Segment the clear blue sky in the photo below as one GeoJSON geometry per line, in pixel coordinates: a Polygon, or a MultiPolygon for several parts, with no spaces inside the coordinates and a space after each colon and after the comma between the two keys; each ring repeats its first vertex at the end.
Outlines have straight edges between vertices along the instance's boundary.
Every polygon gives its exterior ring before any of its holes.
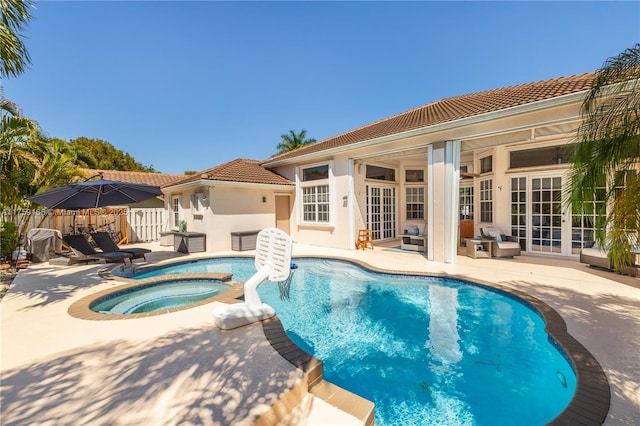
{"type": "Polygon", "coordinates": [[[320,140],[442,98],[597,70],[605,60],[640,42],[640,2],[149,2],[85,2],[38,2],[25,41],[32,57],[32,68],[19,77],[2,81],[5,97],[19,104],[27,117],[37,120],[47,135],[68,140],[81,136],[104,139],[135,157],[138,161],[167,173],[202,170],[239,157],[262,160],[275,153],[281,134],[307,128],[310,137],[320,140]]]}

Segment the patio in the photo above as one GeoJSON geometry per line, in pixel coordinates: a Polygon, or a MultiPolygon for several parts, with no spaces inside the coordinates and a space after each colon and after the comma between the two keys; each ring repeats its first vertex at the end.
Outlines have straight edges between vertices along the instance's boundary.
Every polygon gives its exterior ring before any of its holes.
{"type": "MultiPolygon", "coordinates": [[[[223,333],[211,324],[211,305],[206,305],[170,314],[125,321],[85,321],[70,317],[66,311],[73,302],[87,295],[120,284],[103,279],[99,272],[109,266],[104,264],[70,267],[58,267],[40,263],[20,272],[0,305],[2,324],[2,393],[2,424],[49,423],[66,424],[251,424],[273,404],[304,381],[303,373],[285,360],[272,348],[259,323],[223,333]]],[[[611,385],[611,403],[607,423],[635,424],[640,422],[640,357],[638,350],[640,323],[640,279],[594,270],[572,259],[526,256],[510,259],[472,259],[458,255],[457,264],[428,262],[422,254],[379,245],[373,250],[346,251],[294,244],[294,255],[338,256],[358,260],[379,268],[449,274],[483,280],[518,289],[542,300],[559,312],[566,322],[569,333],[581,342],[600,362],[611,385]]],[[[283,424],[358,424],[357,419],[333,408],[318,398],[308,397],[300,408],[285,420],[283,424]]],[[[154,244],[146,244],[155,251],[147,257],[150,263],[164,262],[182,256],[193,259],[207,254],[185,255],[154,244]]],[[[238,255],[238,252],[222,252],[215,255],[238,255]]]]}

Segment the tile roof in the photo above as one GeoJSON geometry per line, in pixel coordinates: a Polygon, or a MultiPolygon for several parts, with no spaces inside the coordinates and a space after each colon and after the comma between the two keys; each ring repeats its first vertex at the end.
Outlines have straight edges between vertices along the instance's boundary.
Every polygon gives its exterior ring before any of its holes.
{"type": "Polygon", "coordinates": [[[178,174],[152,173],[146,172],[119,171],[113,170],[81,169],[87,177],[90,177],[102,173],[104,179],[134,183],[142,183],[152,185],[161,186],[182,178],[186,175],[178,174]]]}
{"type": "Polygon", "coordinates": [[[442,99],[326,139],[282,154],[276,155],[262,162],[263,164],[297,157],[302,155],[309,154],[407,131],[474,116],[574,93],[584,91],[590,88],[595,73],[588,73],[579,75],[559,78],[480,92],[442,99]]]}
{"type": "Polygon", "coordinates": [[[167,187],[196,181],[204,179],[205,180],[253,183],[280,185],[293,185],[294,183],[287,179],[261,166],[260,161],[247,159],[236,159],[195,174],[184,177],[181,179],[162,186],[167,187]]]}

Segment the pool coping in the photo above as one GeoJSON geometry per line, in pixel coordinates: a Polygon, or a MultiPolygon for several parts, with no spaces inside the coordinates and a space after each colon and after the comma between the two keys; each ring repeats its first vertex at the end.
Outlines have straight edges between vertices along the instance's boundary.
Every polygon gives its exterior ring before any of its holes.
{"type": "MultiPolygon", "coordinates": [[[[517,298],[538,313],[545,322],[545,329],[554,344],[561,349],[573,368],[576,378],[576,389],[572,399],[562,412],[547,424],[552,425],[599,425],[604,423],[610,408],[611,390],[603,368],[591,353],[567,331],[566,322],[556,310],[541,300],[522,291],[484,280],[446,273],[431,273],[382,269],[360,260],[328,255],[317,256],[301,255],[291,259],[322,259],[335,260],[354,264],[374,272],[386,274],[431,277],[445,277],[459,280],[497,291],[508,297],[517,298]]],[[[289,339],[279,319],[275,316],[262,322],[265,336],[273,348],[285,359],[305,373],[308,391],[343,411],[361,420],[367,426],[374,425],[374,407],[372,402],[324,380],[322,376],[322,361],[305,352],[289,339]]],[[[182,307],[145,314],[113,315],[98,314],[88,309],[88,303],[102,296],[98,292],[81,299],[69,308],[69,314],[73,316],[70,309],[78,304],[82,311],[74,311],[84,319],[102,320],[126,318],[103,318],[114,317],[137,318],[164,314],[191,308],[216,301],[224,303],[239,303],[244,290],[244,283],[232,282],[232,289],[220,295],[182,307]]],[[[134,286],[155,281],[165,281],[170,277],[211,279],[215,273],[170,274],[143,280],[135,280],[111,274],[117,265],[104,271],[104,278],[132,282],[118,287],[134,286]]],[[[142,268],[148,270],[168,265],[212,258],[253,258],[248,255],[224,255],[203,257],[189,261],[173,261],[142,268]]],[[[279,413],[276,418],[281,419],[283,408],[277,403],[257,420],[255,424],[269,424],[268,419],[274,419],[275,412],[279,413]]],[[[287,399],[285,411],[289,411],[294,401],[301,402],[305,394],[295,387],[281,399],[287,399]]],[[[102,291],[106,294],[113,292],[112,288],[102,291]]]]}

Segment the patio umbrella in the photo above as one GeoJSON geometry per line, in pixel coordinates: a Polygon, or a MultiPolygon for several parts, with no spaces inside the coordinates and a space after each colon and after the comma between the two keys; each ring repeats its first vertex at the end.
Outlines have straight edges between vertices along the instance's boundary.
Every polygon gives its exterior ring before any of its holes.
{"type": "Polygon", "coordinates": [[[100,180],[69,184],[54,188],[27,199],[31,201],[49,208],[64,209],[83,209],[132,204],[137,203],[156,196],[162,195],[160,188],[152,185],[100,179],[100,180]]]}

